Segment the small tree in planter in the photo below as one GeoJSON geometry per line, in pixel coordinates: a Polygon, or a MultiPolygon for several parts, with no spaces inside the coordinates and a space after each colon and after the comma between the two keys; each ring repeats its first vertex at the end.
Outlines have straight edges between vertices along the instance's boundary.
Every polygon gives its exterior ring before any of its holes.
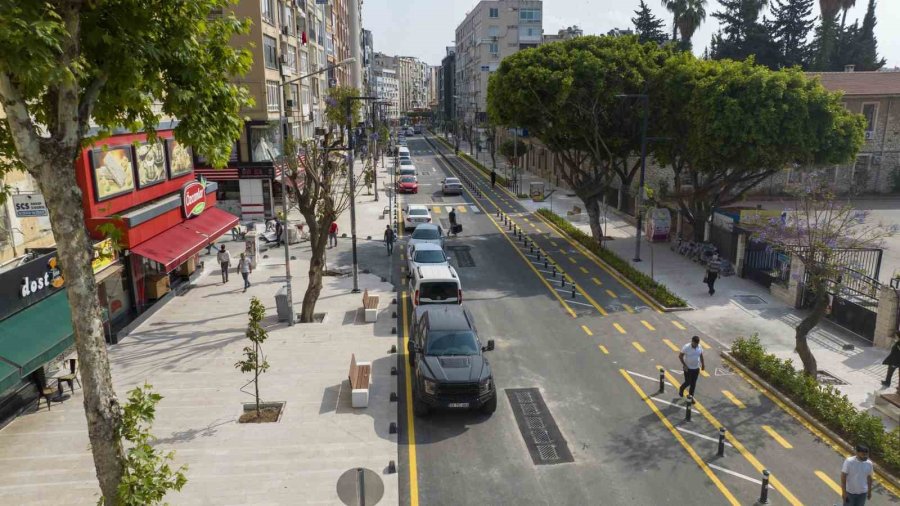
{"type": "Polygon", "coordinates": [[[262,353],[261,345],[268,337],[267,332],[260,324],[265,315],[265,307],[257,297],[252,297],[250,305],[248,326],[246,332],[246,336],[252,344],[243,348],[244,359],[235,363],[235,367],[245,373],[249,372],[253,374],[253,378],[250,383],[254,384],[255,413],[246,413],[240,417],[240,423],[270,421],[275,420],[263,420],[263,412],[260,405],[259,382],[259,376],[267,370],[269,366],[262,353]]]}

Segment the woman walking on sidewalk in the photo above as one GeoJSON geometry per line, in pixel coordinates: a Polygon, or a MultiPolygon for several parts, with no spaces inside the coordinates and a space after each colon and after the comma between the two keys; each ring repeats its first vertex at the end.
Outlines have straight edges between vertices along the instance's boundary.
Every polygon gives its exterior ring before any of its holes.
{"type": "Polygon", "coordinates": [[[900,366],[900,339],[896,339],[888,356],[884,359],[883,364],[888,366],[886,378],[881,384],[885,387],[889,387],[894,373],[900,366]]]}

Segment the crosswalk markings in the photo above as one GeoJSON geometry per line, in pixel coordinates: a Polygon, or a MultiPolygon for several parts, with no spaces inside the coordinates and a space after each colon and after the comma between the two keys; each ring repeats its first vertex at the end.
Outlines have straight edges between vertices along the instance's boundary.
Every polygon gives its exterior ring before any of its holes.
{"type": "Polygon", "coordinates": [[[612,298],[618,298],[616,294],[611,290],[610,289],[606,289],[606,293],[612,298]]]}
{"type": "Polygon", "coordinates": [[[836,493],[840,496],[842,494],[841,487],[824,472],[820,470],[817,470],[813,473],[819,478],[827,485],[836,493]]]}
{"type": "Polygon", "coordinates": [[[624,334],[626,334],[626,332],[624,328],[619,324],[618,323],[614,323],[613,325],[619,333],[624,334]]]}
{"type": "Polygon", "coordinates": [[[622,305],[628,313],[634,313],[635,311],[630,305],[626,304],[622,304],[622,305]]]}
{"type": "Polygon", "coordinates": [[[462,213],[466,213],[467,211],[467,207],[465,206],[459,205],[461,206],[457,206],[458,211],[462,213]]]}
{"type": "Polygon", "coordinates": [[[584,267],[579,267],[579,268],[583,273],[587,274],[589,271],[584,267]]]}
{"type": "Polygon", "coordinates": [[[788,449],[792,449],[793,447],[789,442],[774,430],[774,428],[768,425],[762,425],[761,428],[780,444],[783,448],[788,449]]]}
{"type": "Polygon", "coordinates": [[[669,348],[675,352],[680,352],[680,349],[670,340],[664,337],[663,341],[669,348]]]}
{"type": "Polygon", "coordinates": [[[448,213],[452,211],[453,210],[453,206],[445,206],[445,209],[448,213]]]}
{"type": "Polygon", "coordinates": [[[436,214],[441,214],[441,207],[439,206],[434,206],[432,212],[434,212],[436,214]]]}
{"type": "Polygon", "coordinates": [[[738,399],[734,394],[727,390],[722,390],[723,395],[740,409],[746,408],[743,402],[738,399]]]}
{"type": "Polygon", "coordinates": [[[598,345],[599,350],[608,356],[609,352],[606,347],[602,345],[598,345]]]}
{"type": "Polygon", "coordinates": [[[592,331],[585,325],[582,325],[581,327],[582,329],[587,335],[592,336],[594,336],[593,335],[592,331]]]}
{"type": "Polygon", "coordinates": [[[599,286],[603,284],[602,283],[598,278],[595,277],[593,277],[591,278],[594,283],[599,286]]]}
{"type": "Polygon", "coordinates": [[[673,325],[678,328],[682,330],[686,330],[686,327],[679,322],[674,320],[672,320],[673,325]]]}
{"type": "Polygon", "coordinates": [[[651,331],[655,331],[655,327],[653,327],[650,323],[645,320],[641,320],[641,322],[647,329],[651,331]]]}
{"type": "Polygon", "coordinates": [[[637,351],[641,353],[645,353],[646,351],[641,345],[641,344],[636,341],[634,341],[633,340],[632,345],[637,351]]]}

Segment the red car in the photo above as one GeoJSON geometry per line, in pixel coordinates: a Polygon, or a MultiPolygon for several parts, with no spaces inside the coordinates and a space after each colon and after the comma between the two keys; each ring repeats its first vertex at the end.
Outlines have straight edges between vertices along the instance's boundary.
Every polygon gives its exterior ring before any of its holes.
{"type": "Polygon", "coordinates": [[[411,193],[415,194],[418,193],[418,189],[417,178],[414,176],[401,176],[397,184],[398,193],[411,193]]]}

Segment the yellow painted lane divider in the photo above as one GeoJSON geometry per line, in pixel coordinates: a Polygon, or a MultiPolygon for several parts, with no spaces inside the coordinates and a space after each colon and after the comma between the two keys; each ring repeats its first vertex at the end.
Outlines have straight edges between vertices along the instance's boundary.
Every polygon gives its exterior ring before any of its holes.
{"type": "Polygon", "coordinates": [[[628,313],[632,313],[632,315],[635,311],[630,305],[626,304],[623,303],[622,305],[628,313]]]}
{"type": "Polygon", "coordinates": [[[700,343],[703,348],[708,350],[711,349],[711,346],[704,341],[700,341],[702,342],[700,343]]]}
{"type": "Polygon", "coordinates": [[[606,289],[606,293],[612,298],[618,298],[616,294],[612,290],[608,289],[606,289]]]}
{"type": "Polygon", "coordinates": [[[687,330],[686,327],[679,322],[675,320],[672,320],[673,325],[677,328],[681,330],[687,330]]]}
{"type": "Polygon", "coordinates": [[[768,425],[763,425],[760,427],[785,449],[792,449],[793,447],[787,440],[775,431],[775,429],[768,425]]]}
{"type": "Polygon", "coordinates": [[[593,277],[591,278],[594,283],[599,286],[603,284],[602,283],[598,278],[595,277],[593,277]]]}
{"type": "Polygon", "coordinates": [[[639,342],[635,341],[633,343],[632,341],[632,346],[640,353],[645,353],[646,351],[639,342]]]}
{"type": "Polygon", "coordinates": [[[679,354],[680,350],[671,340],[665,338],[664,337],[663,341],[671,350],[679,354]]]}
{"type": "Polygon", "coordinates": [[[574,257],[567,257],[570,262],[574,264],[578,262],[577,261],[574,257]]]}
{"type": "Polygon", "coordinates": [[[745,409],[746,405],[735,396],[734,394],[727,390],[722,390],[723,395],[740,409],[745,409]]]}
{"type": "Polygon", "coordinates": [[[614,329],[615,327],[617,331],[622,334],[626,334],[627,333],[623,327],[619,324],[617,323],[613,323],[614,329]]]}
{"type": "Polygon", "coordinates": [[[647,329],[651,331],[655,331],[655,327],[645,320],[641,320],[641,322],[647,329]]]}
{"type": "Polygon", "coordinates": [[[736,506],[741,505],[730,491],[706,463],[660,410],[656,405],[644,392],[641,388],[630,376],[624,369],[620,369],[620,373],[639,395],[645,403],[658,417],[664,425],[687,452],[694,461],[713,483],[731,505],[736,506]]]}
{"type": "Polygon", "coordinates": [[[837,495],[842,495],[841,487],[824,472],[820,470],[817,470],[813,473],[819,478],[834,491],[837,495]]]}
{"type": "MultiPolygon", "coordinates": [[[[405,379],[407,422],[407,437],[409,468],[410,505],[417,506],[419,501],[418,487],[417,468],[416,445],[414,419],[412,405],[412,395],[411,370],[408,359],[404,357],[403,362],[405,365],[405,379]]],[[[407,302],[407,292],[403,291],[401,295],[401,301],[403,340],[403,350],[402,352],[405,356],[408,352],[409,336],[407,302]]]]}
{"type": "Polygon", "coordinates": [[[581,266],[579,268],[582,273],[586,274],[590,273],[589,272],[585,267],[581,266]]]}
{"type": "Polygon", "coordinates": [[[581,327],[584,332],[589,336],[593,336],[593,334],[591,330],[585,325],[582,325],[581,327]]]}
{"type": "Polygon", "coordinates": [[[599,350],[608,356],[609,352],[608,350],[605,346],[601,345],[598,345],[599,350]]]}

